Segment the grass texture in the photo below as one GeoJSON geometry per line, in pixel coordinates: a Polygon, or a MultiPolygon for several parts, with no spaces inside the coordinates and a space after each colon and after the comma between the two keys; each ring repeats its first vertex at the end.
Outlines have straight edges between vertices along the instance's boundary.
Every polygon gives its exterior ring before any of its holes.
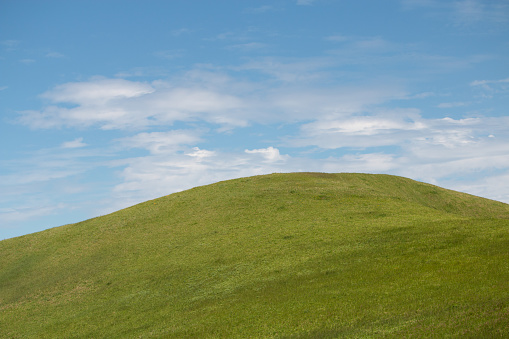
{"type": "Polygon", "coordinates": [[[259,176],[220,182],[155,199],[108,215],[0,242],[0,338],[413,338],[509,338],[509,205],[394,176],[357,174],[291,173],[259,176]]]}

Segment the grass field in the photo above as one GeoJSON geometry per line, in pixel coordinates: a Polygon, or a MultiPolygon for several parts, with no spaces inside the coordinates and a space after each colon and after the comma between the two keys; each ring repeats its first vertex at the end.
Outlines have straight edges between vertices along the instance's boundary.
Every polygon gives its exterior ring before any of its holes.
{"type": "Polygon", "coordinates": [[[509,205],[394,176],[361,174],[294,173],[260,176],[221,182],[162,197],[104,216],[0,242],[0,338],[147,338],[151,337],[198,338],[221,337],[246,338],[443,338],[509,338],[509,205]]]}

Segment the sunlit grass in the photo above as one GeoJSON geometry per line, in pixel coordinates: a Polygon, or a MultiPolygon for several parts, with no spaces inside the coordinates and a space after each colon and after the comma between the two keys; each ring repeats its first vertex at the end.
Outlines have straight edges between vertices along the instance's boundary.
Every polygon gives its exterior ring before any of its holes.
{"type": "Polygon", "coordinates": [[[447,190],[402,178],[384,175],[299,173],[295,174],[276,174],[222,182],[163,197],[102,217],[0,242],[0,335],[7,338],[30,337],[44,338],[67,337],[99,338],[130,337],[279,337],[296,338],[319,337],[509,337],[509,205],[447,190]]]}

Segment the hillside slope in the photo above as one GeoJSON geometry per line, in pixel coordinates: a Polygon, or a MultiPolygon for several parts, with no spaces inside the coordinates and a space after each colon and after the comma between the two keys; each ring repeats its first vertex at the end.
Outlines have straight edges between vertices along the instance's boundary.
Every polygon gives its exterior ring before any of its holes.
{"type": "Polygon", "coordinates": [[[104,216],[0,242],[0,337],[10,338],[33,337],[41,338],[210,337],[443,337],[509,337],[509,205],[394,176],[361,174],[292,173],[267,175],[226,181],[162,197],[104,216]]]}

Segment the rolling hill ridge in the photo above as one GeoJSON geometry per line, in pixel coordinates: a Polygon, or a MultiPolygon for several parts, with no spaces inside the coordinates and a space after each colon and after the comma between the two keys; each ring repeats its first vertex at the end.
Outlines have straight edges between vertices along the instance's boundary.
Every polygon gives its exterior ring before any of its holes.
{"type": "Polygon", "coordinates": [[[108,215],[0,242],[0,338],[65,338],[237,337],[241,338],[430,337],[509,337],[509,205],[390,175],[354,174],[292,173],[266,175],[225,181],[173,194],[139,204],[108,215]]]}

